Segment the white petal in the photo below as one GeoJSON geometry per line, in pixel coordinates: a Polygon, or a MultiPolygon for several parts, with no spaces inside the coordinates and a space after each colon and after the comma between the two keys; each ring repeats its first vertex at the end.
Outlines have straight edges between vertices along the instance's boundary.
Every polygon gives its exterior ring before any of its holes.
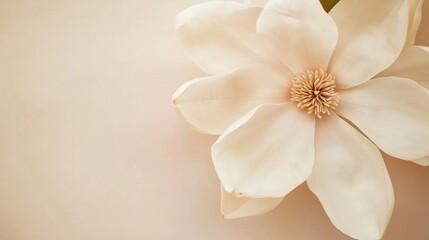
{"type": "Polygon", "coordinates": [[[229,72],[238,67],[260,64],[265,61],[269,57],[264,49],[267,45],[260,42],[256,34],[256,22],[261,10],[260,7],[232,2],[216,1],[212,1],[203,3],[190,7],[179,14],[176,19],[176,32],[181,43],[185,51],[191,60],[203,70],[209,73],[216,74],[222,74],[229,72]]]}
{"type": "Polygon", "coordinates": [[[340,92],[341,99],[337,113],[353,122],[359,128],[382,150],[388,154],[398,158],[409,160],[415,160],[420,159],[429,155],[429,94],[413,80],[389,77],[371,80],[366,83],[351,89],[340,92]]]}
{"type": "Polygon", "coordinates": [[[237,197],[232,193],[226,192],[222,186],[221,203],[221,211],[225,218],[229,219],[234,218],[238,218],[250,216],[258,215],[266,213],[270,211],[279,205],[284,198],[259,198],[237,197]]]}
{"type": "Polygon", "coordinates": [[[299,185],[307,178],[311,171],[314,157],[314,118],[297,108],[292,102],[280,104],[264,104],[254,109],[226,130],[212,147],[212,157],[218,175],[226,190],[237,195],[253,197],[282,197],[299,185]]]}
{"type": "Polygon", "coordinates": [[[192,126],[199,131],[208,134],[220,134],[225,131],[228,126],[257,106],[263,103],[276,103],[288,101],[289,87],[290,81],[284,78],[289,74],[279,75],[259,69],[245,68],[239,68],[231,73],[224,75],[207,77],[193,80],[185,84],[177,90],[173,97],[173,102],[178,113],[192,126]]]}
{"type": "Polygon", "coordinates": [[[244,3],[253,5],[257,6],[261,6],[262,7],[266,5],[266,3],[270,0],[243,0],[244,3]]]}
{"type": "Polygon", "coordinates": [[[379,74],[378,77],[389,76],[395,76],[404,78],[408,78],[416,81],[420,84],[427,89],[429,89],[429,49],[419,46],[412,46],[404,50],[400,56],[394,64],[384,71],[379,74]]]}
{"type": "Polygon", "coordinates": [[[336,227],[347,235],[357,239],[381,239],[392,213],[394,202],[393,188],[381,155],[378,149],[365,137],[335,114],[331,116],[323,119],[316,124],[315,159],[313,170],[307,181],[309,188],[316,194],[328,216],[336,227]]]}
{"type": "Polygon", "coordinates": [[[423,0],[408,0],[409,15],[408,34],[406,42],[406,46],[413,46],[416,38],[417,32],[421,22],[422,14],[422,10],[423,0]]]}
{"type": "Polygon", "coordinates": [[[333,51],[337,42],[338,36],[337,28],[334,22],[324,9],[318,0],[271,0],[263,10],[257,24],[257,31],[271,38],[278,50],[282,62],[292,70],[296,75],[308,69],[326,69],[333,51]]]}
{"type": "Polygon", "coordinates": [[[407,1],[403,0],[341,0],[329,13],[335,21],[339,30],[339,37],[337,47],[333,54],[329,68],[329,72],[336,77],[338,87],[342,89],[351,87],[367,81],[380,72],[388,67],[397,59],[403,48],[407,34],[408,12],[407,1]]]}
{"type": "Polygon", "coordinates": [[[415,161],[413,161],[413,162],[423,166],[429,166],[429,156],[415,161]]]}

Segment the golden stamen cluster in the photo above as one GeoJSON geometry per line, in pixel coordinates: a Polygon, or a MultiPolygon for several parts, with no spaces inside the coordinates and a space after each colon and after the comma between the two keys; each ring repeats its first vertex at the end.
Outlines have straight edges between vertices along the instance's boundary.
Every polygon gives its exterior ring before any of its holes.
{"type": "Polygon", "coordinates": [[[335,110],[338,106],[339,100],[339,96],[335,89],[335,78],[321,69],[319,70],[309,70],[301,75],[294,78],[291,93],[291,100],[297,102],[297,106],[302,109],[306,108],[309,114],[315,114],[318,118],[322,118],[322,114],[326,114],[330,115],[330,110],[335,110]]]}

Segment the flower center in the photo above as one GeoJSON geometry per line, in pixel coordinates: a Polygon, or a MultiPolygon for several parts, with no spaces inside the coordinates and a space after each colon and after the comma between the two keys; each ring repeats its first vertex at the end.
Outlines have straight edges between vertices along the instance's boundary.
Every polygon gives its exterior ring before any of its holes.
{"type": "Polygon", "coordinates": [[[335,90],[335,78],[331,75],[320,69],[321,70],[309,70],[301,75],[294,78],[291,93],[291,101],[297,102],[297,106],[302,109],[306,108],[309,114],[315,114],[318,118],[322,118],[322,114],[326,114],[330,115],[330,110],[334,110],[338,107],[339,99],[340,99],[338,94],[335,90]]]}

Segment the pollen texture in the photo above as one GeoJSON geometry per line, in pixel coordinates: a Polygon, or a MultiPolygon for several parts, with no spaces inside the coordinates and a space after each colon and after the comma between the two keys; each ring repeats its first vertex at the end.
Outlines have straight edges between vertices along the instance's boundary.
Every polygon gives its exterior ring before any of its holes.
{"type": "Polygon", "coordinates": [[[331,75],[320,69],[321,70],[308,70],[304,73],[299,76],[296,76],[293,80],[293,84],[291,92],[291,101],[297,102],[297,106],[302,109],[306,109],[309,114],[315,114],[318,118],[322,118],[323,115],[326,114],[330,115],[330,111],[334,110],[338,107],[339,101],[339,94],[335,91],[336,86],[335,82],[335,78],[331,75]]]}

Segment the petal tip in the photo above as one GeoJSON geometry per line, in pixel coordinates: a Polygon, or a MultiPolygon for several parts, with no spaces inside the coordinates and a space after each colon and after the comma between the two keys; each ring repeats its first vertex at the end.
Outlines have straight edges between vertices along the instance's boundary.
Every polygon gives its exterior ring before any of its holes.
{"type": "Polygon", "coordinates": [[[237,217],[227,213],[221,212],[222,216],[225,220],[229,220],[239,218],[237,217]]]}
{"type": "Polygon", "coordinates": [[[185,25],[191,18],[192,20],[192,9],[198,6],[199,5],[195,5],[187,8],[183,10],[176,15],[175,22],[175,29],[177,30],[181,27],[185,25]]]}

